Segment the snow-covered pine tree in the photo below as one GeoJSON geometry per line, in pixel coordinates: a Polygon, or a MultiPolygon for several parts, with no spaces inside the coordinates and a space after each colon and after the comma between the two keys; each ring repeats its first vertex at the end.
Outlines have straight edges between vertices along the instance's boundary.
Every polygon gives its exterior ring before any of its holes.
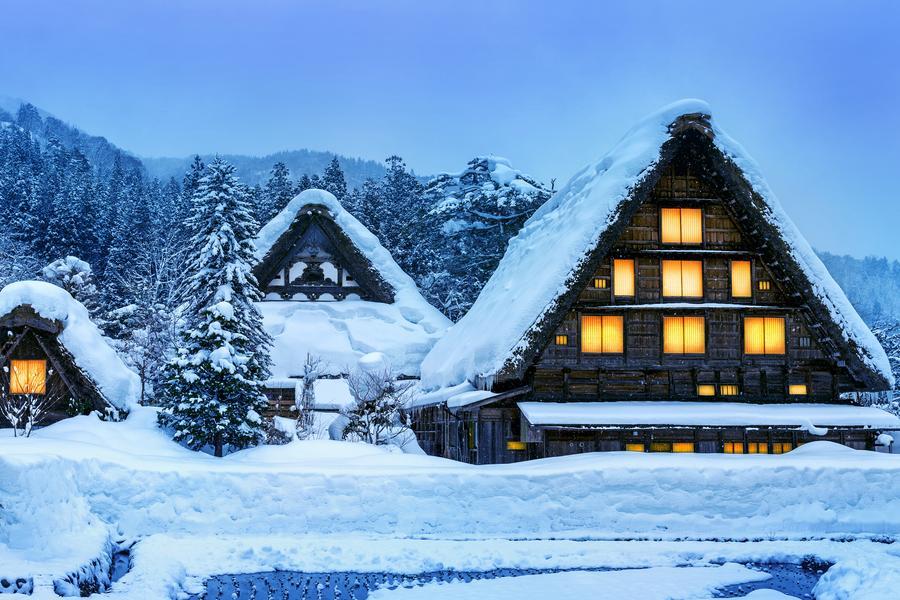
{"type": "Polygon", "coordinates": [[[221,456],[226,446],[241,448],[257,443],[261,439],[263,421],[261,415],[266,406],[261,384],[269,375],[269,339],[262,327],[262,319],[254,303],[261,297],[251,270],[254,260],[252,239],[258,228],[231,165],[218,158],[207,169],[195,192],[189,225],[196,233],[190,241],[185,325],[171,359],[164,368],[163,387],[164,407],[159,416],[160,425],[173,429],[175,439],[197,449],[212,444],[216,456],[221,456]]]}
{"type": "Polygon", "coordinates": [[[258,209],[260,223],[266,223],[286,206],[295,193],[290,178],[290,172],[287,166],[282,162],[276,162],[273,166],[270,177],[263,188],[260,205],[258,209]]]}
{"type": "Polygon", "coordinates": [[[64,289],[76,300],[87,308],[95,322],[102,319],[102,312],[99,302],[99,293],[94,282],[94,278],[91,267],[88,263],[74,256],[69,255],[54,261],[43,268],[41,274],[45,280],[64,289]]]}
{"type": "Polygon", "coordinates": [[[337,157],[334,157],[322,175],[321,188],[331,193],[343,204],[346,200],[348,196],[348,190],[344,174],[337,157]]]}

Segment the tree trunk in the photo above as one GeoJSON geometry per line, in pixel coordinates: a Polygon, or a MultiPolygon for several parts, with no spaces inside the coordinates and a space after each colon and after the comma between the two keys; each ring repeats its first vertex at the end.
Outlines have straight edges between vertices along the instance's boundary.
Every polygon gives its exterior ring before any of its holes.
{"type": "Polygon", "coordinates": [[[223,447],[221,433],[217,432],[214,436],[214,456],[219,457],[223,457],[223,447]]]}

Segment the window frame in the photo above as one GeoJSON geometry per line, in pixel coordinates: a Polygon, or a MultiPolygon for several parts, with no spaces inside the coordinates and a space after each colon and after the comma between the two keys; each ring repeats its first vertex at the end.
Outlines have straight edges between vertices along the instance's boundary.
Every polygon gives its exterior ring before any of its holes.
{"type": "Polygon", "coordinates": [[[707,290],[706,273],[706,267],[704,259],[660,258],[659,264],[660,282],[660,287],[659,291],[662,301],[683,302],[685,301],[702,303],[705,299],[707,290]],[[699,296],[684,296],[684,271],[683,262],[696,263],[700,263],[700,284],[701,288],[699,296]],[[679,262],[679,268],[681,295],[665,295],[664,274],[664,266],[666,262],[679,262]]]}
{"type": "MultiPolygon", "coordinates": [[[[706,242],[705,212],[703,207],[684,203],[679,204],[671,205],[659,204],[658,217],[658,237],[660,246],[667,247],[705,248],[706,242]],[[669,210],[674,209],[680,211],[684,209],[695,209],[700,211],[700,242],[693,242],[689,243],[681,242],[667,242],[663,241],[663,209],[669,210]]],[[[681,212],[679,212],[679,237],[683,240],[683,221],[681,212]]]]}
{"type": "MultiPolygon", "coordinates": [[[[709,348],[709,334],[707,314],[705,312],[701,314],[669,313],[662,313],[660,316],[660,350],[662,358],[669,357],[698,358],[706,358],[709,348]],[[698,317],[703,319],[704,335],[704,351],[701,353],[689,353],[685,352],[677,353],[665,352],[665,319],[671,317],[684,319],[686,317],[698,317]]],[[[684,347],[683,332],[683,322],[682,325],[682,347],[684,347]]]]}
{"type": "Polygon", "coordinates": [[[748,301],[752,303],[755,299],[754,292],[756,280],[754,274],[754,261],[750,258],[737,258],[729,260],[729,296],[731,300],[737,300],[748,301]],[[749,291],[749,295],[745,296],[734,296],[734,262],[745,262],[749,264],[749,274],[750,280],[749,291]]]}
{"type": "MultiPolygon", "coordinates": [[[[618,357],[624,357],[627,352],[627,346],[626,325],[627,321],[625,313],[609,312],[582,312],[578,314],[577,325],[577,344],[579,355],[618,357]],[[605,352],[601,350],[600,352],[584,351],[583,319],[586,317],[618,317],[622,319],[622,348],[621,352],[605,352]]],[[[601,319],[601,332],[603,327],[603,323],[601,319]]],[[[601,336],[601,349],[603,345],[603,341],[601,336]]]]}
{"type": "Polygon", "coordinates": [[[757,359],[785,360],[789,357],[790,345],[789,331],[790,325],[787,315],[779,314],[753,314],[743,313],[741,316],[741,352],[743,357],[751,357],[757,359]],[[760,318],[764,320],[763,328],[765,332],[765,318],[781,318],[784,324],[783,331],[783,341],[784,351],[781,353],[769,353],[765,352],[765,336],[763,339],[764,353],[751,353],[747,352],[746,339],[746,318],[760,318]]]}

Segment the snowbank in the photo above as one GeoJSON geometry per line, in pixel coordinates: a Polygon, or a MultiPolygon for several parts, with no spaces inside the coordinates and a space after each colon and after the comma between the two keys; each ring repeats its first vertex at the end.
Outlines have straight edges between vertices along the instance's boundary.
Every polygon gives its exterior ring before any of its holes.
{"type": "Polygon", "coordinates": [[[76,364],[96,385],[105,398],[112,406],[125,411],[131,410],[138,405],[140,394],[140,382],[136,374],[128,369],[91,320],[86,308],[63,289],[47,282],[33,281],[20,281],[8,285],[0,291],[0,317],[23,305],[31,306],[41,317],[61,322],[63,329],[57,340],[72,354],[76,364]]]}
{"type": "MultiPolygon", "coordinates": [[[[502,260],[471,309],[434,347],[422,364],[422,382],[425,389],[456,385],[466,380],[473,382],[482,379],[490,384],[492,377],[509,365],[517,366],[528,343],[528,335],[558,303],[575,275],[609,226],[616,221],[623,203],[659,160],[661,147],[672,136],[668,128],[678,117],[688,114],[711,114],[709,106],[700,100],[682,100],[660,110],[633,127],[605,157],[577,173],[529,219],[516,237],[512,239],[502,260]]],[[[765,218],[774,225],[790,246],[792,257],[807,275],[817,295],[865,364],[892,383],[893,379],[886,354],[769,189],[754,162],[739,145],[713,124],[716,147],[740,168],[755,190],[765,200],[765,218]]]]}

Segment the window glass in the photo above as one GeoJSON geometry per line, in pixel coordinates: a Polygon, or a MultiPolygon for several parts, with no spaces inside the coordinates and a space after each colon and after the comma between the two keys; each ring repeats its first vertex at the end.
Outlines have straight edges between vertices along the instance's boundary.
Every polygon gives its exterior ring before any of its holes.
{"type": "Polygon", "coordinates": [[[634,296],[635,292],[635,267],[633,259],[614,259],[614,275],[613,279],[614,285],[614,296],[627,297],[634,296]]]}
{"type": "Polygon", "coordinates": [[[46,360],[11,360],[9,365],[10,389],[10,394],[29,394],[42,395],[46,393],[46,373],[47,375],[46,360]]]}
{"type": "Polygon", "coordinates": [[[664,317],[663,330],[664,341],[663,339],[664,353],[671,354],[701,354],[705,352],[705,317],[664,317]]]}
{"type": "Polygon", "coordinates": [[[716,391],[715,385],[709,384],[702,384],[698,385],[697,392],[699,396],[715,396],[715,389],[716,391]]]}
{"type": "Polygon", "coordinates": [[[581,347],[583,353],[622,353],[624,349],[624,317],[615,315],[591,316],[582,316],[581,347]]]}
{"type": "Polygon", "coordinates": [[[731,286],[733,298],[747,298],[752,297],[751,261],[731,261],[731,286]]]}
{"type": "Polygon", "coordinates": [[[665,244],[702,244],[702,210],[698,208],[661,208],[661,242],[665,244]]]}
{"type": "Polygon", "coordinates": [[[790,384],[789,387],[789,395],[807,395],[808,391],[806,384],[790,384]]]}
{"type": "Polygon", "coordinates": [[[682,297],[703,298],[703,265],[701,261],[662,260],[662,277],[663,287],[662,292],[664,297],[682,297]]]}
{"type": "Polygon", "coordinates": [[[785,353],[785,321],[783,317],[744,317],[744,350],[746,354],[780,355],[785,353]]]}

